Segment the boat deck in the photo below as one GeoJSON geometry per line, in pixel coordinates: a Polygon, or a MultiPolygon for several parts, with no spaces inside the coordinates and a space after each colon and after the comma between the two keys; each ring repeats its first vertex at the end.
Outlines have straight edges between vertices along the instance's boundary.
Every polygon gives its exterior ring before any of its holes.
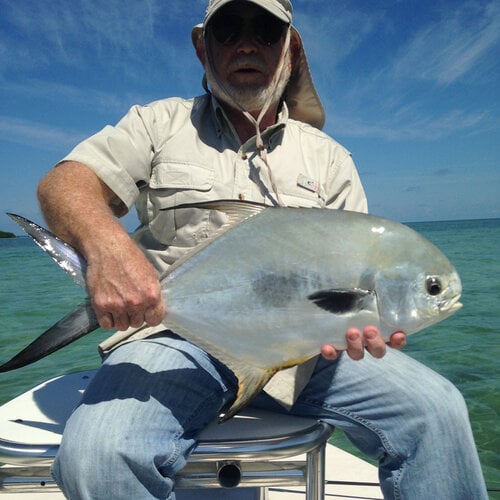
{"type": "MultiPolygon", "coordinates": [[[[326,482],[325,491],[325,499],[360,500],[378,500],[383,498],[378,482],[378,471],[376,467],[332,445],[327,445],[326,450],[326,467],[325,478],[326,482]]],[[[305,498],[304,487],[290,487],[289,489],[281,488],[269,488],[269,500],[300,500],[305,498]]]]}
{"type": "MultiPolygon", "coordinates": [[[[8,462],[17,465],[15,472],[0,468],[0,479],[11,477],[0,488],[0,500],[61,500],[63,495],[49,476],[47,465],[43,463],[36,472],[29,466],[39,464],[39,457],[53,457],[54,448],[59,444],[66,421],[72,410],[79,400],[95,370],[72,373],[51,379],[27,391],[0,407],[0,451],[5,452],[6,462],[18,455],[24,459],[8,462]],[[27,477],[28,485],[26,489],[26,480],[14,479],[17,475],[27,477]]],[[[275,437],[283,436],[290,439],[292,454],[304,452],[311,441],[297,441],[296,436],[306,429],[311,429],[311,421],[302,419],[273,415],[269,418],[262,410],[248,408],[225,425],[224,432],[221,436],[222,427],[215,422],[208,427],[201,436],[201,440],[219,442],[227,433],[238,437],[236,443],[256,440],[260,445],[267,435],[275,437]]],[[[383,499],[379,488],[376,467],[328,443],[326,449],[326,464],[325,468],[326,488],[325,498],[360,499],[383,499]]],[[[222,489],[208,488],[204,490],[178,490],[177,500],[197,500],[201,499],[232,500],[255,499],[255,490],[251,488],[222,489]]],[[[287,482],[297,484],[285,476],[281,476],[281,482],[276,482],[280,487],[270,487],[266,500],[291,500],[305,498],[304,487],[287,486],[287,482]]],[[[266,443],[269,447],[263,455],[260,449],[254,450],[256,461],[272,459],[272,443],[266,443]]],[[[285,461],[293,464],[297,460],[304,460],[305,456],[293,456],[282,452],[285,461]]],[[[304,433],[305,439],[318,439],[317,432],[304,433]]],[[[226,443],[230,453],[242,453],[231,446],[226,443]]],[[[209,471],[209,480],[216,471],[209,471]]],[[[281,442],[279,438],[276,442],[278,449],[281,442]]],[[[215,480],[208,484],[217,484],[215,480]]]]}
{"type": "MultiPolygon", "coordinates": [[[[326,452],[326,476],[325,499],[360,500],[376,500],[383,499],[381,491],[377,484],[378,480],[376,467],[332,445],[327,445],[326,452]]],[[[43,487],[39,486],[29,493],[4,493],[0,492],[1,500],[60,500],[65,499],[61,492],[54,491],[54,486],[47,485],[50,491],[44,492],[43,487]]],[[[305,498],[304,487],[287,487],[269,488],[268,500],[300,500],[305,498]]],[[[224,492],[223,498],[238,500],[238,489],[232,490],[219,490],[224,492]]],[[[197,498],[203,500],[202,490],[197,490],[197,498]]],[[[182,500],[182,494],[178,494],[179,500],[182,500]]],[[[209,498],[214,498],[211,494],[209,498]]]]}

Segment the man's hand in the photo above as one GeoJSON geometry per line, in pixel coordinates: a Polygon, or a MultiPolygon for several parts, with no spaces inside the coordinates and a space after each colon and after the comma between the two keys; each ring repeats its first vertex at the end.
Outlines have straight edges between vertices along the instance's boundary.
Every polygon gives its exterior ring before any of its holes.
{"type": "Polygon", "coordinates": [[[145,323],[151,326],[160,324],[165,314],[165,308],[156,271],[124,229],[116,219],[115,214],[122,215],[126,212],[126,208],[116,195],[94,172],[89,166],[76,162],[68,161],[59,164],[49,172],[39,185],[38,194],[41,208],[52,231],[79,250],[85,258],[88,266],[86,278],[87,286],[95,313],[100,324],[105,329],[125,330],[131,327],[138,327],[145,323]]]}
{"type": "MultiPolygon", "coordinates": [[[[366,326],[362,332],[354,328],[350,328],[346,333],[347,346],[346,350],[349,356],[354,360],[359,360],[363,358],[365,349],[375,358],[382,358],[386,352],[386,344],[377,328],[373,326],[366,326]]],[[[400,349],[406,345],[406,335],[402,332],[395,332],[392,335],[388,344],[393,348],[400,349]]],[[[340,353],[332,344],[324,344],[321,349],[321,353],[324,358],[328,360],[333,360],[337,358],[340,353]]]]}
{"type": "Polygon", "coordinates": [[[160,324],[166,312],[156,271],[135,244],[127,237],[113,243],[113,248],[107,248],[100,257],[89,260],[87,274],[87,284],[96,316],[102,328],[124,330],[130,327],[138,327],[145,323],[152,327],[160,324]]]}

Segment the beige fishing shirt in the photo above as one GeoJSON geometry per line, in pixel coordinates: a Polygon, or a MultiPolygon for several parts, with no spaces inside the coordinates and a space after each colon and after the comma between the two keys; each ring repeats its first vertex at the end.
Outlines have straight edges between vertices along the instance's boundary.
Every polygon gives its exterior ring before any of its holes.
{"type": "MultiPolygon", "coordinates": [[[[268,168],[257,153],[255,137],[242,144],[223,110],[214,98],[208,94],[192,99],[169,98],[143,106],[134,106],[116,126],[108,126],[76,147],[64,160],[78,161],[92,168],[117,196],[114,207],[117,215],[123,215],[135,204],[140,224],[133,237],[161,275],[187,250],[209,237],[225,220],[221,212],[195,209],[161,210],[182,204],[221,199],[238,199],[255,201],[272,205],[277,203],[277,196],[273,189],[268,168]]],[[[366,198],[350,153],[330,137],[309,125],[289,118],[285,104],[276,123],[261,134],[267,151],[267,161],[281,201],[288,206],[313,207],[367,211],[366,198]]],[[[300,367],[278,373],[265,389],[285,405],[290,405],[307,381],[316,361],[312,361],[300,367]]],[[[124,341],[144,337],[165,328],[160,326],[142,331],[135,337],[133,329],[115,334],[100,346],[103,353],[124,341]]]]}

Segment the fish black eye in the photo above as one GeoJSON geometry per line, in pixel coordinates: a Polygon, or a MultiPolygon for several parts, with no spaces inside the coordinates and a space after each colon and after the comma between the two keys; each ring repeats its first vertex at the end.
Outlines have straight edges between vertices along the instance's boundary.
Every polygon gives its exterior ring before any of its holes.
{"type": "Polygon", "coordinates": [[[442,290],[442,285],[440,279],[434,276],[430,276],[428,277],[427,278],[426,285],[427,291],[430,295],[435,296],[440,294],[442,290]]]}

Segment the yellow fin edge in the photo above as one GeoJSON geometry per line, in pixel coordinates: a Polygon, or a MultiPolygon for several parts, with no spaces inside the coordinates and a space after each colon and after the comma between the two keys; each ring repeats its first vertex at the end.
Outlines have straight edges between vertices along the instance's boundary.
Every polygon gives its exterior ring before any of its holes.
{"type": "Polygon", "coordinates": [[[312,356],[305,356],[298,359],[290,360],[283,364],[278,366],[266,369],[257,369],[253,366],[249,365],[244,365],[239,367],[235,367],[232,362],[226,363],[236,376],[238,380],[238,390],[236,398],[228,410],[219,417],[219,423],[229,420],[251,402],[277,372],[303,363],[308,360],[312,356]]]}

